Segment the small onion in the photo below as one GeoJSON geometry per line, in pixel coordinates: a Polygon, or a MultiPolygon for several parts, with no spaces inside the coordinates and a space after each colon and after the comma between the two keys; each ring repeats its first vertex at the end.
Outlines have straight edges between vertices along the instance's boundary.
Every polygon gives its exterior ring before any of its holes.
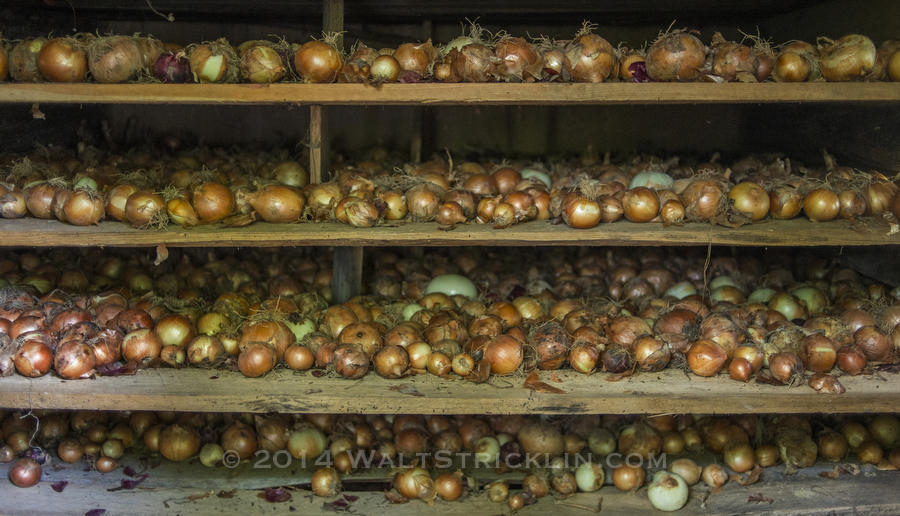
{"type": "Polygon", "coordinates": [[[613,483],[618,490],[627,491],[635,491],[643,485],[645,477],[645,472],[641,466],[637,465],[631,465],[624,463],[617,466],[613,469],[612,476],[613,483]]]}

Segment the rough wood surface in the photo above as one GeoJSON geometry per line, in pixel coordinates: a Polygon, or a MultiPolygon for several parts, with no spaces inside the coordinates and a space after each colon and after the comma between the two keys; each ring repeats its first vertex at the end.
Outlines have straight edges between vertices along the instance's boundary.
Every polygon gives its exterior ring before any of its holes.
{"type": "Polygon", "coordinates": [[[493,229],[491,225],[470,223],[446,230],[433,223],[405,223],[385,224],[372,228],[354,228],[338,222],[290,224],[254,223],[244,228],[225,228],[217,226],[186,228],[171,226],[163,231],[139,230],[118,222],[106,222],[90,227],[79,227],[48,220],[26,218],[0,221],[0,247],[25,246],[49,247],[62,246],[105,246],[128,247],[155,246],[161,243],[172,246],[454,246],[462,245],[515,246],[683,245],[789,246],[860,246],[900,244],[900,233],[890,234],[889,224],[868,218],[853,223],[842,220],[814,224],[805,219],[775,220],[734,228],[697,223],[668,227],[655,223],[640,224],[621,221],[585,230],[579,230],[542,221],[518,224],[505,229],[493,229]]]}
{"type": "Polygon", "coordinates": [[[328,150],[329,146],[327,116],[327,109],[319,105],[312,105],[310,109],[309,132],[309,163],[310,183],[315,184],[321,183],[330,179],[328,168],[328,150]]]}
{"type": "Polygon", "coordinates": [[[334,303],[342,303],[361,293],[363,281],[363,261],[364,249],[360,247],[340,247],[335,250],[333,261],[333,267],[332,290],[334,303]]]}
{"type": "MultiPolygon", "coordinates": [[[[644,373],[616,382],[607,381],[607,374],[582,375],[571,371],[557,371],[560,382],[552,385],[564,390],[565,394],[539,393],[522,387],[523,377],[493,377],[486,385],[421,375],[398,380],[386,380],[372,373],[356,381],[278,370],[262,378],[249,379],[236,372],[185,368],[180,370],[148,368],[133,376],[103,377],[92,380],[65,381],[51,376],[31,379],[16,375],[0,380],[0,407],[17,408],[112,410],[157,410],[225,412],[371,413],[478,414],[686,413],[824,413],[895,412],[900,404],[900,375],[841,377],[847,392],[841,395],[818,394],[805,385],[792,387],[740,383],[725,377],[701,378],[673,369],[657,373],[644,373]]],[[[549,382],[549,372],[541,375],[549,382]]]]}
{"type": "Polygon", "coordinates": [[[28,103],[123,104],[173,103],[184,104],[274,104],[278,103],[352,105],[492,105],[639,104],[817,102],[900,102],[900,83],[768,83],[754,84],[732,83],[721,84],[709,83],[604,83],[600,84],[570,83],[565,84],[461,83],[386,84],[379,87],[360,84],[309,84],[283,83],[267,85],[243,84],[92,84],[0,83],[0,102],[28,103]]]}
{"type": "MultiPolygon", "coordinates": [[[[474,514],[509,514],[507,505],[490,502],[483,493],[470,493],[454,503],[438,501],[431,507],[418,500],[398,505],[389,504],[381,491],[353,491],[331,498],[314,497],[305,487],[288,487],[292,499],[279,503],[269,503],[259,496],[263,487],[303,484],[310,477],[303,471],[265,469],[261,471],[229,470],[224,468],[208,469],[196,464],[164,465],[147,471],[149,477],[135,489],[113,491],[125,477],[120,469],[106,475],[79,471],[80,465],[45,469],[42,481],[31,489],[19,489],[6,481],[0,482],[0,509],[5,514],[84,514],[93,509],[106,509],[105,514],[153,515],[162,514],[246,514],[291,513],[306,515],[332,515],[342,509],[351,514],[368,515],[417,516],[424,513],[451,516],[470,516],[474,514]],[[61,493],[53,492],[51,484],[63,480],[69,482],[61,493]],[[345,507],[328,504],[336,500],[349,501],[345,507]]],[[[853,515],[894,515],[900,513],[900,492],[896,488],[900,473],[877,471],[868,465],[859,476],[842,476],[833,480],[818,477],[817,472],[829,467],[818,465],[791,476],[781,475],[779,467],[767,469],[758,483],[746,487],[731,482],[712,495],[702,486],[694,486],[687,505],[678,514],[729,515],[733,514],[798,516],[853,515]]],[[[577,515],[600,513],[612,516],[655,513],[647,500],[646,487],[627,494],[608,485],[593,493],[581,493],[565,498],[546,497],[516,513],[527,516],[544,514],[577,515]]],[[[8,464],[2,464],[0,474],[5,477],[8,464]]]]}

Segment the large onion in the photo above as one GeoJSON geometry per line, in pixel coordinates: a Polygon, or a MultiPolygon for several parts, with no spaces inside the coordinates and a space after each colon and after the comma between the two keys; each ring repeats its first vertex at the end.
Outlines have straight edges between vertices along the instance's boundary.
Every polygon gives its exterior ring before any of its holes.
{"type": "Polygon", "coordinates": [[[690,33],[682,31],[677,31],[663,35],[652,44],[647,53],[646,61],[647,71],[651,78],[658,81],[691,81],[699,77],[701,68],[705,65],[707,49],[701,41],[690,33]]]}
{"type": "Polygon", "coordinates": [[[87,72],[87,58],[81,42],[73,38],[55,38],[46,42],[41,48],[37,58],[37,67],[43,77],[47,80],[53,82],[80,82],[85,79],[87,72]]]}
{"type": "Polygon", "coordinates": [[[827,81],[846,81],[863,79],[875,69],[876,49],[874,44],[868,37],[857,34],[848,34],[835,41],[825,38],[819,38],[818,49],[820,53],[820,59],[821,73],[827,81]]]}
{"type": "Polygon", "coordinates": [[[119,83],[134,79],[144,67],[143,57],[140,49],[133,38],[126,36],[113,36],[94,39],[88,48],[88,63],[92,78],[98,82],[105,83],[119,83]]]}
{"type": "Polygon", "coordinates": [[[297,72],[305,82],[314,83],[329,83],[334,82],[343,64],[343,60],[339,51],[332,45],[324,41],[313,40],[303,44],[297,51],[294,57],[295,68],[297,72]]]}
{"type": "Polygon", "coordinates": [[[615,51],[610,43],[605,39],[586,30],[586,33],[579,34],[565,47],[566,63],[566,69],[571,78],[577,82],[588,82],[595,83],[602,82],[610,77],[616,66],[617,60],[615,51]]]}

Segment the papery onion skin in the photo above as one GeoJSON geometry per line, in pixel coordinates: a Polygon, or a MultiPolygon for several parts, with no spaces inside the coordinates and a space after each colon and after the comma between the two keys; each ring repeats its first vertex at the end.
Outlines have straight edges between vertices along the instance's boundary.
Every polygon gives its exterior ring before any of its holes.
{"type": "Polygon", "coordinates": [[[707,48],[698,38],[686,32],[676,32],[663,36],[650,46],[647,53],[646,62],[647,72],[652,79],[658,81],[691,81],[696,79],[700,74],[706,59],[707,48]]]}
{"type": "Polygon", "coordinates": [[[876,55],[876,48],[874,44],[868,37],[857,34],[849,34],[832,42],[826,38],[824,43],[820,40],[819,47],[821,73],[827,81],[846,81],[863,79],[874,70],[876,55]]]}
{"type": "Polygon", "coordinates": [[[88,48],[88,62],[92,78],[96,81],[102,83],[119,83],[135,79],[143,68],[144,64],[140,49],[133,38],[125,36],[113,36],[94,39],[88,48]]]}

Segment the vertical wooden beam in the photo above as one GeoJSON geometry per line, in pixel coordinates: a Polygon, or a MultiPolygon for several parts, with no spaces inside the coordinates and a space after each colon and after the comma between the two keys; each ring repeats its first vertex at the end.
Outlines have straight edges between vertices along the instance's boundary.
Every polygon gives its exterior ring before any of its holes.
{"type": "MultiPolygon", "coordinates": [[[[336,247],[334,250],[332,276],[332,297],[334,303],[342,303],[359,294],[362,290],[363,247],[336,247]]],[[[318,171],[320,181],[328,179],[328,143],[327,112],[324,106],[310,106],[310,156],[311,178],[315,178],[318,171]]],[[[324,33],[338,33],[343,31],[344,0],[323,0],[323,15],[322,24],[324,33]]],[[[335,41],[336,46],[343,52],[343,36],[338,36],[335,41]]]]}
{"type": "Polygon", "coordinates": [[[363,247],[335,247],[334,252],[332,278],[332,298],[334,303],[342,303],[359,294],[362,290],[363,247]]]}
{"type": "MultiPolygon", "coordinates": [[[[344,0],[323,0],[323,11],[322,24],[324,33],[339,33],[343,31],[344,23],[344,0]]],[[[343,36],[339,35],[334,42],[339,50],[343,51],[343,36]]]]}
{"type": "MultiPolygon", "coordinates": [[[[410,147],[410,158],[413,163],[418,163],[422,160],[424,133],[426,124],[427,108],[418,106],[412,108],[412,133],[410,147]]],[[[431,20],[427,19],[422,22],[422,41],[432,38],[433,24],[431,20]]]]}
{"type": "Polygon", "coordinates": [[[310,182],[314,184],[320,183],[329,179],[328,165],[328,144],[327,111],[325,107],[320,105],[311,105],[309,114],[310,118],[309,123],[309,161],[310,182]]]}

